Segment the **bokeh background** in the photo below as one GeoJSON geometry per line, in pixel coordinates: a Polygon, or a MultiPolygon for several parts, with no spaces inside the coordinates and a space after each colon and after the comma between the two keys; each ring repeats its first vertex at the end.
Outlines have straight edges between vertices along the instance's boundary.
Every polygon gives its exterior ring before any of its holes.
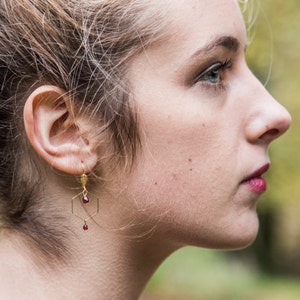
{"type": "Polygon", "coordinates": [[[287,134],[272,145],[270,151],[272,162],[271,170],[267,176],[269,189],[259,202],[258,209],[261,226],[257,239],[251,247],[241,251],[226,252],[188,247],[178,251],[169,258],[159,269],[151,280],[140,300],[172,300],[183,299],[192,300],[197,299],[212,300],[300,300],[300,294],[300,155],[299,151],[300,145],[300,0],[257,0],[254,6],[250,3],[245,14],[245,19],[250,29],[249,36],[251,42],[247,55],[249,66],[257,76],[266,86],[273,96],[289,110],[293,118],[292,126],[287,134]],[[257,21],[252,25],[253,16],[257,21]]]}

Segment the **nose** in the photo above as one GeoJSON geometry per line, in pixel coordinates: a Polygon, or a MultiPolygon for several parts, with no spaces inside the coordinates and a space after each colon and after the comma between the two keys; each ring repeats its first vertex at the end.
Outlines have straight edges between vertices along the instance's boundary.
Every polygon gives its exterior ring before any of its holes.
{"type": "MultiPolygon", "coordinates": [[[[247,138],[251,143],[258,142],[263,142],[268,144],[280,136],[287,131],[291,123],[291,116],[287,110],[273,98],[265,88],[252,73],[252,83],[247,97],[252,97],[248,100],[252,103],[251,109],[249,109],[249,116],[247,128],[247,138]]],[[[249,80],[248,85],[249,87],[249,80]]]]}

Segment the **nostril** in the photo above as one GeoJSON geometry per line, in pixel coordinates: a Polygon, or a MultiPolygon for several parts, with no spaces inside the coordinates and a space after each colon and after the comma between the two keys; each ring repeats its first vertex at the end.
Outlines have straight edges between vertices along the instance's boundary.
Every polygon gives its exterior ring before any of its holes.
{"type": "Polygon", "coordinates": [[[278,129],[271,129],[266,132],[266,133],[272,136],[276,136],[280,134],[280,130],[278,129]]]}
{"type": "Polygon", "coordinates": [[[262,135],[261,136],[259,139],[262,140],[269,142],[270,142],[275,139],[281,135],[281,131],[278,129],[274,128],[272,129],[267,129],[265,133],[262,135]]]}

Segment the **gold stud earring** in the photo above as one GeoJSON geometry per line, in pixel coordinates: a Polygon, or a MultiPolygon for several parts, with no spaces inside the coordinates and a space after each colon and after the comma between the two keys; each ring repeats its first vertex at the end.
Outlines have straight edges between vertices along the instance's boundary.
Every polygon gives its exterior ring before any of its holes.
{"type": "Polygon", "coordinates": [[[80,195],[81,197],[81,201],[83,205],[87,205],[91,202],[89,197],[88,195],[89,193],[87,189],[88,177],[85,173],[83,163],[82,166],[83,172],[80,178],[81,186],[82,187],[82,191],[73,197],[71,202],[72,204],[72,214],[79,218],[80,219],[84,222],[83,226],[83,230],[88,230],[88,226],[87,221],[92,218],[99,213],[99,199],[96,200],[97,204],[96,210],[93,214],[89,214],[85,207],[84,209],[88,215],[88,216],[84,218],[78,214],[74,204],[74,201],[79,199],[80,195]]]}

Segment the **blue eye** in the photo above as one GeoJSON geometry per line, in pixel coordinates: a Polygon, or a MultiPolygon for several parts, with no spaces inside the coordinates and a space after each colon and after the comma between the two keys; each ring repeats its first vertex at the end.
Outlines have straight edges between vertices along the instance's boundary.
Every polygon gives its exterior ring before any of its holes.
{"type": "Polygon", "coordinates": [[[210,82],[214,84],[218,83],[220,79],[220,77],[221,65],[217,66],[215,66],[211,69],[209,70],[202,76],[201,80],[210,82]]]}
{"type": "Polygon", "coordinates": [[[212,65],[199,74],[196,78],[194,82],[197,83],[201,83],[211,86],[209,85],[216,87],[224,87],[223,83],[223,79],[222,76],[225,69],[227,69],[231,68],[232,64],[231,65],[231,60],[227,60],[224,62],[218,62],[212,65]]]}

